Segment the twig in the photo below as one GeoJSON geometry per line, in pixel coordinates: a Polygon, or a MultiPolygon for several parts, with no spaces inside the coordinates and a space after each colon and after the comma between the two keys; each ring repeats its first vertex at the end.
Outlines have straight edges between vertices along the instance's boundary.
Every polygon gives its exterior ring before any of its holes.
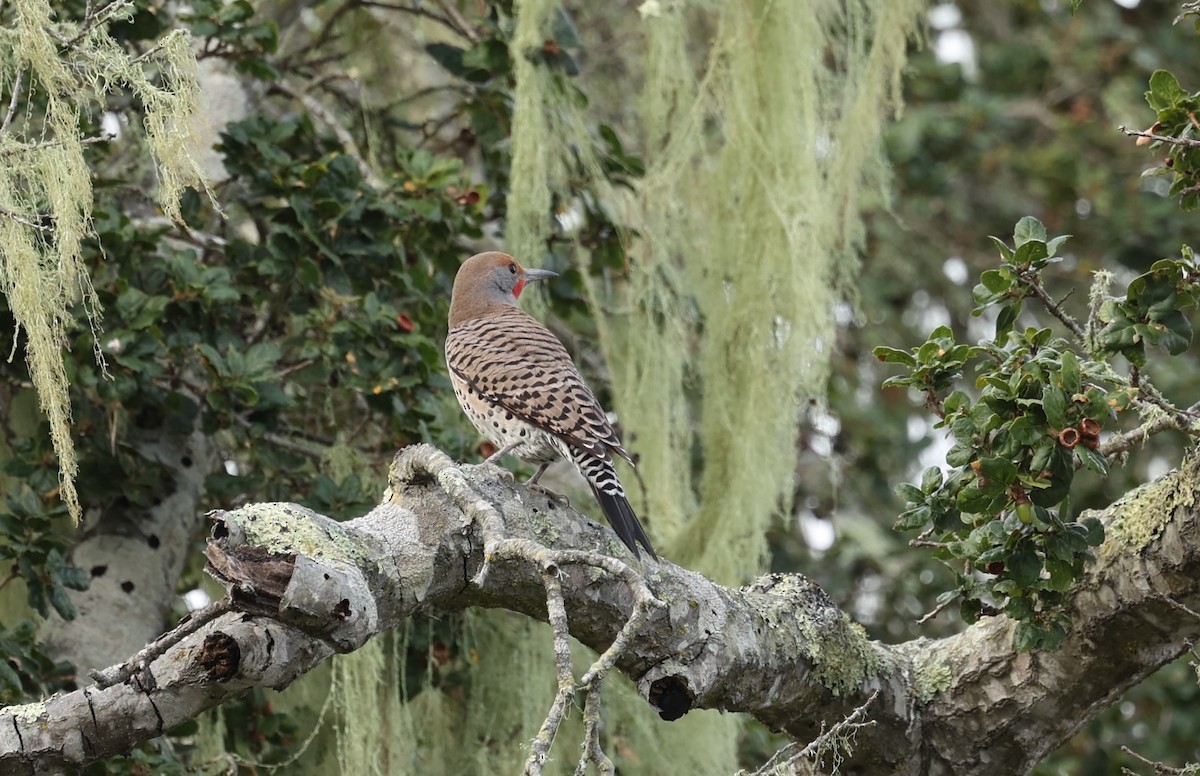
{"type": "Polygon", "coordinates": [[[140,64],[156,53],[164,48],[170,40],[171,35],[169,34],[132,60],[131,64],[140,64]]]}
{"type": "Polygon", "coordinates": [[[1082,326],[1072,317],[1063,310],[1049,295],[1037,280],[1035,274],[1022,272],[1019,276],[1020,281],[1036,298],[1040,300],[1049,312],[1071,331],[1081,345],[1086,345],[1086,335],[1082,326]]]}
{"type": "Polygon", "coordinates": [[[1142,137],[1175,145],[1192,148],[1200,148],[1200,140],[1196,140],[1188,138],[1179,138],[1167,136],[1145,131],[1131,130],[1121,125],[1117,130],[1129,136],[1142,137]]]}
{"type": "Polygon", "coordinates": [[[606,756],[600,743],[601,711],[601,683],[598,679],[588,688],[583,715],[585,730],[580,759],[573,776],[584,776],[589,762],[595,764],[602,776],[614,776],[615,768],[611,760],[606,756]]]}
{"type": "Polygon", "coordinates": [[[288,69],[309,52],[319,48],[332,40],[336,37],[335,33],[338,23],[345,14],[356,8],[362,7],[362,3],[358,0],[348,0],[337,8],[321,26],[321,30],[317,37],[307,44],[288,56],[283,69],[288,69]]]}
{"type": "Polygon", "coordinates": [[[439,14],[422,7],[420,4],[414,5],[386,2],[379,0],[361,0],[361,6],[391,10],[423,17],[435,21],[460,35],[475,45],[480,41],[479,35],[459,12],[449,4],[444,2],[438,2],[438,6],[443,13],[439,14]]]}
{"type": "Polygon", "coordinates": [[[836,750],[846,746],[844,739],[850,736],[859,729],[875,725],[875,721],[859,722],[865,715],[867,709],[880,693],[877,689],[870,697],[848,715],[828,729],[802,749],[789,757],[786,761],[778,762],[788,751],[795,747],[796,743],[790,743],[779,750],[750,776],[765,776],[769,773],[790,772],[789,768],[803,759],[820,760],[823,752],[831,746],[836,750]]]}
{"type": "Polygon", "coordinates": [[[18,575],[18,569],[14,562],[14,566],[10,569],[10,573],[0,582],[0,591],[10,582],[15,579],[18,575]]]}
{"type": "Polygon", "coordinates": [[[153,229],[162,228],[171,232],[170,237],[206,249],[224,251],[228,246],[228,240],[220,236],[191,229],[184,224],[178,223],[164,216],[153,216],[144,218],[133,219],[133,224],[137,227],[143,229],[153,229]]]}
{"type": "Polygon", "coordinates": [[[948,599],[938,604],[931,610],[917,620],[917,624],[923,624],[935,617],[957,598],[957,596],[948,599]]]}
{"type": "Polygon", "coordinates": [[[436,0],[438,5],[446,16],[454,22],[456,30],[474,44],[478,44],[481,40],[481,38],[476,30],[452,3],[447,0],[436,0]]]}
{"type": "MultiPolygon", "coordinates": [[[[263,440],[279,448],[318,460],[322,459],[326,451],[317,442],[299,441],[275,432],[267,431],[260,436],[263,440]]],[[[254,424],[239,414],[234,416],[235,421],[243,428],[251,429],[254,424]]]]}
{"type": "Polygon", "coordinates": [[[1158,598],[1173,607],[1188,614],[1195,619],[1200,620],[1200,614],[1183,604],[1165,595],[1159,595],[1158,598]]]}
{"type": "Polygon", "coordinates": [[[214,619],[232,610],[230,600],[226,598],[212,603],[203,609],[193,613],[170,632],[164,634],[141,650],[124,663],[100,670],[91,670],[88,675],[95,681],[97,688],[103,689],[129,680],[136,674],[146,670],[152,662],[180,641],[214,619]]]}
{"type": "MultiPolygon", "coordinates": [[[[1180,775],[1195,772],[1187,768],[1178,768],[1169,766],[1159,761],[1153,761],[1148,759],[1136,752],[1126,746],[1123,745],[1120,747],[1123,752],[1144,764],[1153,767],[1156,774],[1169,775],[1180,775]]],[[[1123,769],[1123,772],[1138,776],[1136,773],[1127,769],[1123,769]]]]}
{"type": "Polygon", "coordinates": [[[531,746],[532,750],[526,764],[526,773],[539,773],[567,705],[575,690],[575,685],[570,676],[568,629],[560,582],[557,575],[547,573],[571,565],[588,566],[602,570],[624,582],[634,597],[633,610],[612,643],[593,663],[581,679],[581,684],[589,688],[584,720],[590,720],[583,745],[584,763],[590,759],[605,773],[612,773],[611,763],[599,750],[600,685],[605,676],[648,620],[651,612],[665,605],[653,595],[644,577],[626,562],[594,551],[549,549],[529,539],[506,538],[503,521],[498,510],[476,492],[460,468],[442,452],[430,446],[422,446],[424,455],[407,458],[421,473],[433,477],[465,516],[464,533],[477,525],[482,532],[484,563],[472,583],[481,585],[493,564],[500,561],[535,562],[543,571],[543,582],[546,587],[548,615],[555,632],[555,649],[559,680],[559,689],[549,715],[531,746]]]}
{"type": "Polygon", "coordinates": [[[531,743],[530,752],[524,767],[524,773],[530,776],[541,776],[549,752],[575,692],[575,685],[570,648],[570,634],[560,578],[557,567],[550,565],[543,569],[541,576],[546,592],[548,619],[553,632],[553,645],[557,675],[557,689],[550,709],[541,727],[531,743]]]}
{"type": "Polygon", "coordinates": [[[3,216],[29,227],[40,231],[47,232],[51,231],[51,227],[44,225],[38,224],[29,219],[0,205],[0,216],[3,216]]]}
{"type": "Polygon", "coordinates": [[[98,8],[91,8],[89,3],[85,13],[84,21],[77,33],[70,39],[60,39],[60,44],[66,48],[71,48],[100,24],[105,23],[119,10],[126,6],[133,5],[127,0],[112,0],[111,2],[98,8]]]}
{"type": "Polygon", "coordinates": [[[21,93],[23,89],[24,72],[23,68],[17,71],[7,112],[3,121],[0,125],[0,135],[8,130],[15,116],[21,93]]]}
{"type": "Polygon", "coordinates": [[[350,131],[318,100],[306,92],[293,86],[285,80],[281,79],[274,82],[273,87],[299,101],[313,117],[328,127],[335,135],[343,147],[345,153],[355,161],[364,179],[375,189],[383,189],[385,184],[365,160],[360,151],[358,145],[350,131]]]}
{"type": "Polygon", "coordinates": [[[1184,410],[1175,409],[1173,413],[1166,414],[1127,432],[1113,436],[1100,445],[1098,452],[1107,457],[1128,450],[1152,436],[1168,429],[1175,429],[1188,433],[1195,433],[1190,426],[1195,420],[1189,420],[1188,416],[1194,417],[1200,410],[1200,401],[1184,410]]]}

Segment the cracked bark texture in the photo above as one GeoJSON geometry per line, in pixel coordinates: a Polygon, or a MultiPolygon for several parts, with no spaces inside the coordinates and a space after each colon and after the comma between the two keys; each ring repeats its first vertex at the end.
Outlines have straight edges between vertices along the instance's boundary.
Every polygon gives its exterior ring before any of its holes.
{"type": "MultiPolygon", "coordinates": [[[[1011,625],[1004,617],[986,620],[953,637],[888,645],[868,640],[817,586],[800,576],[768,576],[743,589],[726,588],[668,562],[643,565],[650,588],[663,603],[617,663],[666,721],[704,708],[746,712],[804,742],[879,691],[869,713],[876,725],[857,730],[854,751],[841,772],[861,774],[1021,774],[1128,688],[1185,650],[1186,640],[1200,638],[1200,620],[1173,603],[1200,610],[1200,546],[1196,510],[1200,466],[1194,457],[1181,468],[1130,494],[1102,514],[1110,536],[1084,578],[1072,589],[1073,632],[1057,652],[1018,654],[1011,648],[1011,625]]],[[[616,539],[606,528],[513,483],[493,467],[463,469],[471,492],[455,501],[439,484],[438,475],[457,469],[443,454],[421,445],[398,454],[383,503],[362,518],[340,524],[291,504],[257,504],[218,514],[207,552],[213,573],[227,585],[239,612],[221,616],[165,651],[129,681],[105,689],[87,688],[36,704],[0,710],[0,773],[53,773],[118,753],[255,685],[281,688],[335,652],[349,651],[421,609],[452,610],[472,606],[501,607],[545,620],[546,600],[539,564],[532,558],[496,557],[479,578],[485,560],[480,529],[471,519],[483,502],[500,511],[506,537],[534,539],[555,548],[616,550],[616,539]]],[[[619,579],[594,567],[569,565],[562,569],[562,588],[572,635],[595,649],[606,648],[627,619],[632,597],[619,579]]],[[[554,682],[554,666],[546,665],[546,682],[554,682]]]]}

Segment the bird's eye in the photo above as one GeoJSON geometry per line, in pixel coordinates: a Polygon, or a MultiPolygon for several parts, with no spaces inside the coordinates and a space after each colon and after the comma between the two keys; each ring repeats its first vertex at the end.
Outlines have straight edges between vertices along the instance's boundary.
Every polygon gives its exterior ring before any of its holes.
{"type": "Polygon", "coordinates": [[[511,263],[508,266],[508,268],[512,274],[516,274],[517,272],[517,268],[515,264],[511,263]]]}

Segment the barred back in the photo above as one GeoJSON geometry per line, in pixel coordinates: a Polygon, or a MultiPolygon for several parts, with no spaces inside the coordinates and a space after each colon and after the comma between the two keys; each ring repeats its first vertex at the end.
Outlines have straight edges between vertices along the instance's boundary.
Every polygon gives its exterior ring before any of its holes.
{"type": "Polygon", "coordinates": [[[561,342],[536,319],[515,307],[504,307],[493,315],[464,322],[450,331],[445,345],[448,367],[484,400],[501,407],[534,426],[557,436],[572,446],[607,459],[610,450],[629,460],[602,407],[581,376],[561,342]]]}

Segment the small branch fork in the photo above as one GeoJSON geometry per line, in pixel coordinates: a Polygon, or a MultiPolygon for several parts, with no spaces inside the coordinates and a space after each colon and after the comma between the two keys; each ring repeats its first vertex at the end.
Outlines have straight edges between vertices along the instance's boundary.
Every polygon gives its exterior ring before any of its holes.
{"type": "Polygon", "coordinates": [[[1191,148],[1200,148],[1200,140],[1167,136],[1147,131],[1131,130],[1124,126],[1119,126],[1118,130],[1128,136],[1144,138],[1154,141],[1158,141],[1174,145],[1191,148]]]}
{"type": "Polygon", "coordinates": [[[819,768],[825,753],[831,753],[836,767],[841,762],[841,750],[847,747],[850,738],[861,728],[873,726],[875,721],[863,721],[869,706],[875,701],[879,694],[877,690],[860,705],[844,718],[822,733],[799,751],[792,753],[798,743],[790,743],[777,751],[772,757],[749,776],[766,776],[770,774],[798,772],[794,768],[801,760],[812,760],[819,768]]]}
{"type": "MultiPolygon", "coordinates": [[[[1127,432],[1110,436],[1100,447],[1098,452],[1107,457],[1117,455],[1141,443],[1151,436],[1169,429],[1174,429],[1195,435],[1194,427],[1200,419],[1200,401],[1185,409],[1178,408],[1165,399],[1159,391],[1134,367],[1125,383],[1138,391],[1132,402],[1144,408],[1151,406],[1158,408],[1164,413],[1127,432]]],[[[1101,327],[1097,318],[1099,311],[1098,306],[1093,305],[1086,326],[1082,325],[1064,310],[1059,302],[1055,301],[1040,283],[1040,278],[1036,272],[1022,272],[1019,276],[1020,283],[1035,298],[1070,332],[1085,352],[1092,352],[1091,335],[1101,327]]],[[[1129,135],[1150,136],[1150,133],[1133,132],[1127,131],[1129,135]]],[[[1199,146],[1200,141],[1193,141],[1199,146]]]]}
{"type": "Polygon", "coordinates": [[[152,679],[151,673],[147,670],[151,663],[185,638],[216,618],[232,610],[230,599],[223,599],[212,603],[206,607],[187,616],[177,627],[161,636],[134,655],[127,662],[104,669],[90,671],[89,676],[95,681],[97,688],[102,689],[126,682],[136,675],[152,679]]]}
{"type": "Polygon", "coordinates": [[[557,689],[547,716],[531,744],[524,771],[527,776],[540,776],[557,733],[578,690],[586,690],[584,710],[585,733],[576,774],[583,774],[590,762],[603,774],[615,774],[613,763],[603,752],[600,742],[602,682],[655,610],[665,605],[652,593],[643,575],[626,563],[598,552],[581,550],[552,550],[528,539],[504,538],[504,522],[496,508],[477,494],[462,472],[447,455],[433,448],[428,448],[427,470],[467,517],[464,533],[476,524],[481,528],[484,547],[484,563],[473,582],[482,584],[494,562],[535,562],[541,570],[541,578],[546,591],[548,619],[553,631],[557,689]],[[576,685],[571,657],[569,627],[559,572],[566,565],[581,565],[600,569],[622,580],[634,596],[633,610],[610,646],[593,662],[576,685]]]}

